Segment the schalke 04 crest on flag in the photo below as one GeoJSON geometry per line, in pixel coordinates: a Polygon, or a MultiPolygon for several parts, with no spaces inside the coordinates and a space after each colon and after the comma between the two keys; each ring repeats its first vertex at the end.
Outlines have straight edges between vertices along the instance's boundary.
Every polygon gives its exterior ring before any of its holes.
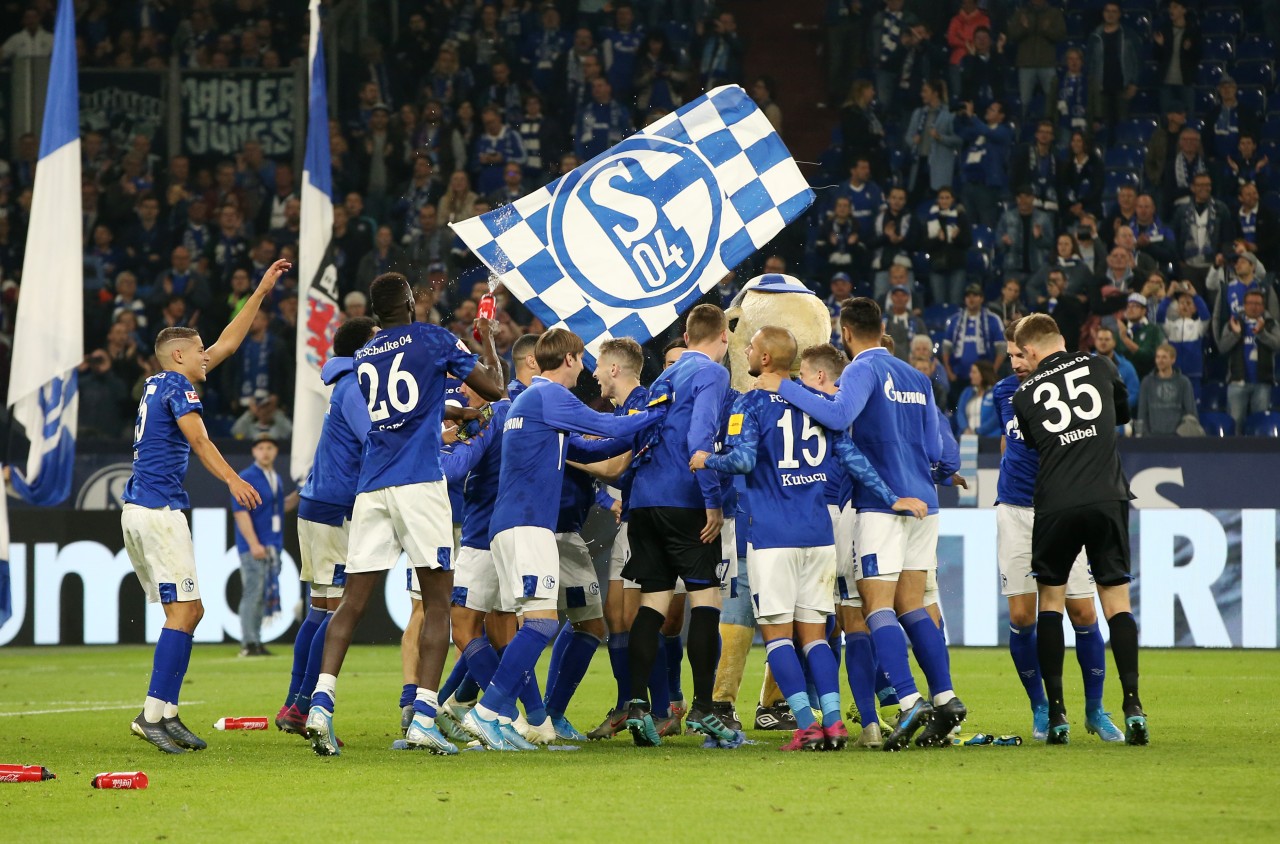
{"type": "Polygon", "coordinates": [[[765,244],[812,203],[814,195],[776,132],[746,93],[736,85],[713,90],[629,138],[542,189],[480,217],[454,224],[454,230],[500,281],[548,327],[565,327],[583,337],[591,366],[600,343],[616,336],[646,341],[672,324],[726,273],[765,244]]]}

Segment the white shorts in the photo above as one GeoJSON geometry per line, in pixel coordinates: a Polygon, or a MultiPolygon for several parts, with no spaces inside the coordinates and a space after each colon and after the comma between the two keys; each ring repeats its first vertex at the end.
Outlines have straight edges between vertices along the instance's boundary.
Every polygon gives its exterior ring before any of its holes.
{"type": "Polygon", "coordinates": [[[836,566],[835,548],[831,545],[812,548],[788,548],[756,549],[748,544],[747,553],[748,575],[752,591],[753,606],[758,624],[821,623],[834,612],[833,596],[836,566]]]}
{"type": "Polygon", "coordinates": [[[492,552],[488,550],[464,547],[459,554],[455,567],[454,584],[451,604],[484,613],[492,611],[514,612],[514,602],[508,592],[504,605],[497,567],[492,552]]]}
{"type": "Polygon", "coordinates": [[[559,609],[560,559],[555,534],[546,528],[527,526],[518,526],[501,531],[492,539],[491,546],[500,579],[500,587],[513,596],[515,604],[521,612],[559,609]]]}
{"type": "Polygon", "coordinates": [[[861,600],[856,588],[855,567],[855,544],[857,521],[857,511],[851,504],[847,504],[842,508],[828,504],[828,511],[831,516],[835,541],[836,561],[837,566],[834,598],[838,606],[861,607],[861,600]]]}
{"type": "Polygon", "coordinates": [[[310,584],[311,595],[316,598],[340,598],[343,594],[346,577],[346,563],[351,521],[345,520],[341,526],[328,525],[299,518],[297,525],[301,560],[300,581],[310,584]]]}
{"type": "Polygon", "coordinates": [[[451,509],[444,480],[390,487],[358,494],[354,506],[348,553],[347,574],[387,571],[394,568],[402,552],[407,553],[411,567],[450,570],[454,541],[451,509]]]}
{"type": "Polygon", "coordinates": [[[150,603],[190,602],[201,599],[196,572],[193,542],[188,522],[182,511],[165,508],[153,509],[127,503],[123,506],[121,521],[124,543],[130,560],[150,603]]]}
{"type": "MultiPolygon", "coordinates": [[[[720,534],[722,553],[721,563],[717,570],[720,584],[720,590],[722,602],[735,597],[737,593],[738,563],[737,550],[736,523],[734,518],[725,518],[720,534]]],[[[682,579],[677,586],[683,586],[682,579]]]]}
{"type": "Polygon", "coordinates": [[[857,521],[855,579],[874,578],[896,582],[901,571],[927,571],[936,569],[939,520],[936,514],[926,516],[922,521],[912,517],[873,512],[858,513],[857,521]]]}
{"type": "Polygon", "coordinates": [[[560,584],[558,598],[559,608],[564,611],[569,621],[576,623],[603,617],[602,597],[593,561],[587,546],[579,533],[555,533],[560,565],[560,584]]]}
{"type": "Polygon", "coordinates": [[[628,522],[624,521],[620,523],[610,551],[610,581],[622,581],[623,588],[630,589],[640,589],[639,583],[623,578],[622,571],[631,556],[628,526],[628,522]]]}
{"type": "MultiPolygon", "coordinates": [[[[1034,508],[999,503],[996,507],[997,551],[1001,581],[1001,594],[1005,597],[1037,593],[1036,581],[1031,572],[1032,540],[1034,508]]],[[[1066,586],[1066,598],[1092,598],[1096,592],[1094,580],[1083,548],[1072,565],[1066,586]]]]}

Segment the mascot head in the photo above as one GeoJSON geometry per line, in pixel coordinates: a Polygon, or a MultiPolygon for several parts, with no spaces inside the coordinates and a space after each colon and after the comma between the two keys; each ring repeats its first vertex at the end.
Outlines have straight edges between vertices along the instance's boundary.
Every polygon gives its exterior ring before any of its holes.
{"type": "MultiPolygon", "coordinates": [[[[773,273],[752,278],[734,299],[726,313],[730,323],[728,356],[732,387],[741,393],[751,389],[754,379],[748,374],[745,349],[753,334],[762,326],[771,325],[787,328],[795,337],[800,351],[813,345],[829,342],[832,331],[832,320],[826,305],[798,279],[788,275],[773,273]]],[[[792,375],[797,373],[800,359],[797,355],[792,375]]]]}

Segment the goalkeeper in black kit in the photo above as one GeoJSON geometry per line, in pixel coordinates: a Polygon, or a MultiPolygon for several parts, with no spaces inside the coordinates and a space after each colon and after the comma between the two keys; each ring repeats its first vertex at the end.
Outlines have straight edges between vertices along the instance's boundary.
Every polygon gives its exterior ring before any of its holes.
{"type": "Polygon", "coordinates": [[[1033,372],[1019,387],[1011,401],[1024,439],[1039,452],[1040,464],[1034,495],[1035,519],[1032,538],[1032,570],[1039,592],[1038,655],[1050,708],[1048,744],[1067,744],[1069,734],[1062,680],[1064,653],[1063,611],[1068,574],[1082,546],[1086,550],[1110,632],[1112,650],[1123,691],[1126,744],[1148,745],[1149,733],[1138,690],[1138,633],[1130,602],[1129,489],[1116,448],[1116,426],[1129,422],[1128,392],[1113,362],[1081,352],[1066,352],[1064,339],[1051,316],[1037,313],[1019,322],[1013,343],[1022,349],[1033,372]]]}

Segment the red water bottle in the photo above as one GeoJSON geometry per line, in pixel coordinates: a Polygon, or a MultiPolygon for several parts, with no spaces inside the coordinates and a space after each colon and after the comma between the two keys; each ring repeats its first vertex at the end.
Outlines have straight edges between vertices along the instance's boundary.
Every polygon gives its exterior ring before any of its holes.
{"type": "Polygon", "coordinates": [[[259,717],[227,717],[221,718],[213,725],[216,730],[267,730],[269,726],[269,719],[265,716],[259,717]]]}
{"type": "MultiPolygon", "coordinates": [[[[490,320],[494,318],[496,313],[496,298],[492,292],[483,295],[478,306],[477,318],[481,320],[490,320]]],[[[473,336],[476,341],[480,342],[482,338],[478,328],[473,330],[473,336]]]]}
{"type": "Polygon", "coordinates": [[[38,782],[56,779],[56,775],[43,766],[34,765],[0,764],[0,782],[38,782]]]}
{"type": "Polygon", "coordinates": [[[98,789],[146,789],[149,784],[148,776],[143,772],[110,772],[97,774],[91,782],[92,787],[98,789]]]}

